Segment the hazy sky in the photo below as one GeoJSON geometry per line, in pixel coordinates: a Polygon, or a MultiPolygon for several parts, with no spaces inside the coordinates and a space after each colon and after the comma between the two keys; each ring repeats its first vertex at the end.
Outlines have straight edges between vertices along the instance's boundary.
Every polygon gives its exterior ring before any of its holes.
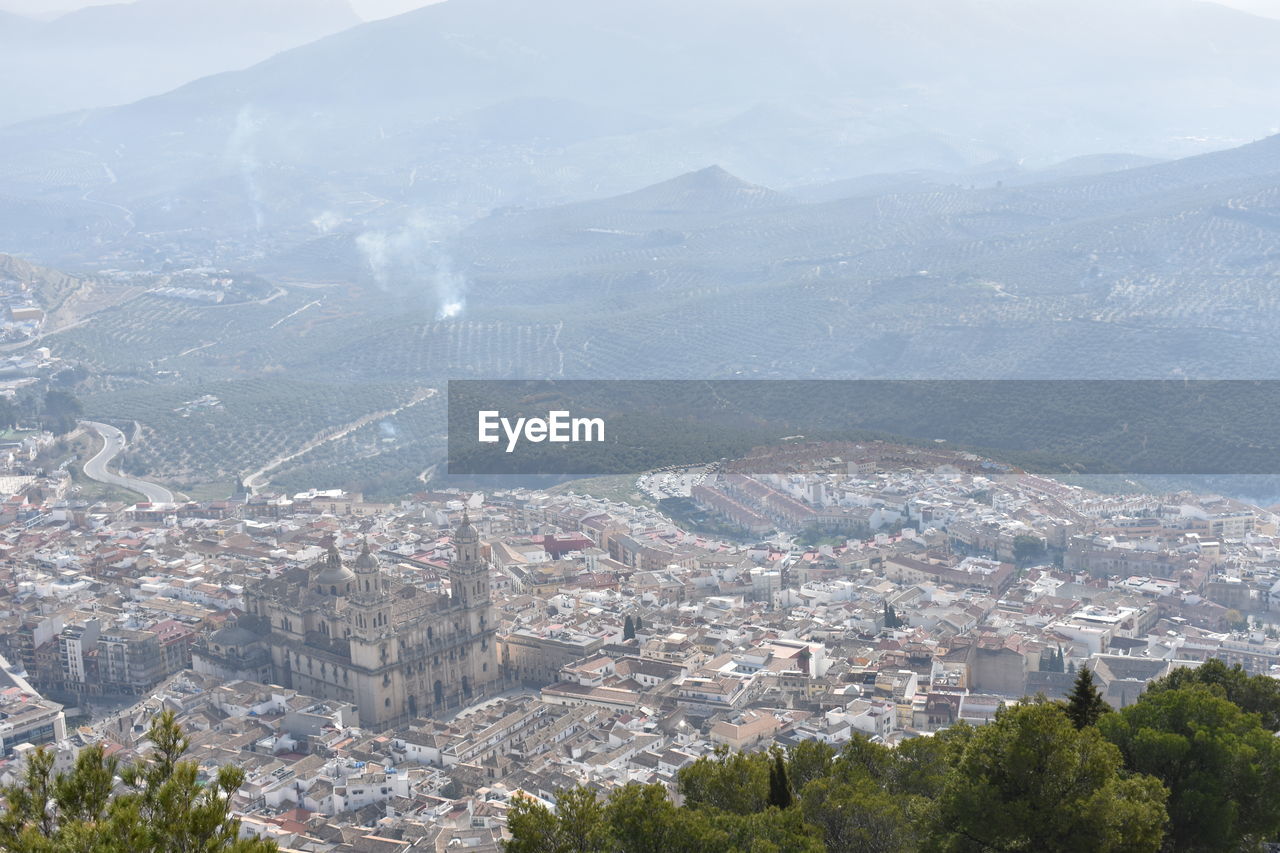
{"type": "MultiPolygon", "coordinates": [[[[129,2],[129,0],[0,0],[0,9],[6,10],[35,17],[50,17],[64,11],[91,5],[105,5],[110,3],[129,2]]],[[[438,0],[349,0],[357,13],[370,20],[397,14],[428,4],[438,0]]],[[[1279,4],[1280,0],[1267,0],[1279,4]]]]}
{"type": "MultiPolygon", "coordinates": [[[[102,5],[123,0],[0,0],[0,9],[41,17],[48,17],[59,12],[90,5],[102,5]]],[[[439,0],[349,0],[357,13],[370,20],[398,14],[439,0]]],[[[1222,4],[1258,14],[1280,18],[1280,0],[1216,0],[1222,4]]]]}

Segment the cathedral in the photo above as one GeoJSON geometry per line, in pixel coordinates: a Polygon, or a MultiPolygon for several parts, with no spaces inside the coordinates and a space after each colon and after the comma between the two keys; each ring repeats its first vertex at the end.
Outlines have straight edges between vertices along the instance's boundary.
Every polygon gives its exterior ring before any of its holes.
{"type": "MultiPolygon", "coordinates": [[[[310,567],[295,569],[246,589],[246,615],[236,627],[237,647],[217,649],[217,660],[251,658],[252,647],[269,652],[272,681],[311,696],[349,702],[357,707],[361,726],[379,731],[418,717],[444,713],[472,703],[496,691],[500,678],[496,654],[496,630],[487,565],[481,555],[479,534],[465,515],[454,535],[455,554],[449,570],[450,595],[435,594],[384,575],[366,543],[358,558],[348,567],[332,545],[326,557],[310,567]]],[[[215,652],[208,644],[192,653],[210,667],[215,652]]]]}

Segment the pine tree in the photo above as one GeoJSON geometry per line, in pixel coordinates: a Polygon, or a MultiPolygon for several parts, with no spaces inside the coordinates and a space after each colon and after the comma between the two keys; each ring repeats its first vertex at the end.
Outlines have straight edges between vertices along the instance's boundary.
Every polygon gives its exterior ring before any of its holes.
{"type": "Polygon", "coordinates": [[[154,720],[147,736],[153,747],[139,762],[122,767],[97,744],[82,750],[71,772],[54,774],[54,753],[42,746],[31,755],[20,783],[1,791],[8,807],[0,817],[0,850],[16,853],[50,853],[75,850],[96,853],[166,853],[170,851],[200,851],[204,853],[269,853],[278,849],[274,841],[239,837],[240,821],[232,816],[232,798],[246,780],[243,768],[230,764],[220,767],[212,779],[201,781],[197,762],[181,759],[190,742],[167,710],[154,720]],[[118,774],[121,785],[113,783],[118,774]]]}
{"type": "Polygon", "coordinates": [[[781,750],[775,750],[773,763],[770,768],[769,779],[769,805],[782,809],[790,808],[794,800],[785,758],[781,750]]]}
{"type": "Polygon", "coordinates": [[[1100,717],[1111,710],[1103,698],[1095,683],[1090,669],[1086,666],[1079,669],[1073,689],[1067,701],[1066,712],[1077,730],[1095,725],[1100,717]]]}
{"type": "Polygon", "coordinates": [[[623,640],[625,641],[630,640],[635,638],[635,624],[633,619],[629,614],[625,619],[623,631],[623,640]]]}

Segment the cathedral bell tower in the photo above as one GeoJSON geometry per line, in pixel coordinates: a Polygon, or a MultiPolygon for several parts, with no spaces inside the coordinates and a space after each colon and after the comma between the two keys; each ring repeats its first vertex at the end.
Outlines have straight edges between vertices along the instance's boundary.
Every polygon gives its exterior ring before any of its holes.
{"type": "Polygon", "coordinates": [[[454,533],[453,540],[455,555],[450,567],[451,594],[454,606],[469,609],[488,606],[490,602],[488,567],[480,553],[480,538],[478,532],[469,520],[469,515],[464,507],[462,523],[454,533]]]}
{"type": "Polygon", "coordinates": [[[383,590],[383,583],[378,560],[370,552],[367,539],[365,539],[361,551],[354,564],[355,588],[354,599],[361,601],[370,601],[381,597],[383,590]]]}
{"type": "Polygon", "coordinates": [[[354,565],[353,581],[354,591],[350,608],[350,618],[351,626],[356,637],[365,640],[373,640],[388,634],[391,629],[391,603],[385,594],[383,579],[377,559],[370,552],[366,540],[354,565]]]}

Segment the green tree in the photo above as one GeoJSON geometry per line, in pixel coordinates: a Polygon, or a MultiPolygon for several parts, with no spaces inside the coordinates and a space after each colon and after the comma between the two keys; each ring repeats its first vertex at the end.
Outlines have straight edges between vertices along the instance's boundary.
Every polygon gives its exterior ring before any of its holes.
{"type": "Polygon", "coordinates": [[[1169,790],[1170,829],[1167,845],[1170,850],[1184,851],[1256,849],[1261,842],[1272,840],[1280,833],[1280,747],[1275,736],[1261,725],[1260,716],[1246,712],[1204,684],[1192,684],[1174,689],[1164,688],[1143,695],[1137,703],[1099,721],[1098,730],[1119,747],[1130,770],[1159,778],[1169,790]]]}
{"type": "Polygon", "coordinates": [[[1013,548],[1014,562],[1019,567],[1027,566],[1042,559],[1046,553],[1044,540],[1037,536],[1025,534],[1019,534],[1014,539],[1013,548]]]}
{"type": "Polygon", "coordinates": [[[703,810],[702,815],[709,829],[706,846],[699,850],[711,853],[739,853],[744,850],[753,853],[825,853],[825,849],[817,831],[805,821],[799,809],[781,809],[771,808],[756,813],[744,815],[703,810]]]}
{"type": "Polygon", "coordinates": [[[829,775],[835,752],[834,748],[825,742],[817,740],[803,740],[793,745],[788,751],[788,764],[792,783],[796,792],[801,792],[811,780],[829,775]]]}
{"type": "Polygon", "coordinates": [[[1041,656],[1039,670],[1046,672],[1056,672],[1061,673],[1065,671],[1065,657],[1061,648],[1049,649],[1049,651],[1041,656]]]}
{"type": "Polygon", "coordinates": [[[785,756],[782,750],[775,748],[769,774],[769,805],[781,809],[791,808],[794,799],[785,756]]]}
{"type": "Polygon", "coordinates": [[[709,818],[690,809],[678,809],[670,800],[664,787],[659,784],[644,785],[630,784],[617,789],[611,793],[606,808],[606,816],[618,849],[627,853],[695,853],[711,847],[716,837],[709,818]]]}
{"type": "Polygon", "coordinates": [[[1155,851],[1160,847],[1166,816],[1164,806],[1166,791],[1156,779],[1146,776],[1121,777],[1121,752],[1093,727],[1077,730],[1060,706],[1044,703],[1002,709],[994,721],[971,734],[939,800],[934,846],[949,851],[1124,851],[1155,851]]]}
{"type": "Polygon", "coordinates": [[[629,615],[625,617],[623,632],[623,640],[625,641],[630,640],[635,638],[635,626],[633,618],[629,615]]]}
{"type": "Polygon", "coordinates": [[[504,850],[508,853],[557,853],[562,850],[559,837],[559,823],[557,817],[540,802],[531,797],[518,793],[512,797],[507,816],[507,828],[513,837],[504,844],[504,850]]]}
{"type": "Polygon", "coordinates": [[[72,387],[86,380],[89,376],[89,372],[83,365],[74,365],[63,369],[59,371],[51,377],[51,384],[64,387],[72,387]]]}
{"type": "Polygon", "coordinates": [[[232,797],[244,782],[244,770],[235,766],[222,766],[212,781],[202,785],[195,762],[180,760],[190,744],[170,712],[164,712],[154,720],[147,734],[153,748],[142,761],[122,768],[98,746],[83,749],[70,773],[53,775],[53,752],[41,747],[30,755],[21,782],[3,791],[7,807],[0,821],[0,849],[22,853],[167,853],[175,850],[205,853],[266,853],[277,849],[274,842],[239,838],[239,821],[230,815],[232,797]],[[117,775],[124,790],[115,793],[117,775]]]}
{"type": "Polygon", "coordinates": [[[1106,703],[1097,687],[1090,669],[1085,665],[1079,669],[1071,692],[1068,698],[1065,710],[1068,717],[1077,729],[1095,725],[1102,715],[1110,711],[1110,706],[1106,703]]]}
{"type": "Polygon", "coordinates": [[[17,424],[19,417],[19,413],[17,408],[12,401],[7,398],[0,397],[0,428],[7,429],[13,428],[17,424]]]}
{"type": "Polygon", "coordinates": [[[742,815],[756,814],[769,806],[769,780],[771,760],[767,753],[753,753],[730,752],[726,747],[719,747],[713,757],[704,757],[681,769],[677,775],[678,790],[686,805],[695,808],[711,808],[742,815]]]}
{"type": "Polygon", "coordinates": [[[908,812],[909,802],[888,792],[867,775],[846,779],[826,777],[815,780],[804,789],[800,805],[806,820],[820,830],[826,850],[832,853],[902,853],[917,849],[918,842],[911,817],[908,812]]]}
{"type": "Polygon", "coordinates": [[[964,723],[960,723],[932,736],[907,739],[892,751],[894,761],[891,766],[890,790],[901,796],[919,797],[931,802],[940,797],[951,773],[975,732],[974,728],[964,723]]]}
{"type": "Polygon", "coordinates": [[[591,790],[581,786],[558,792],[554,814],[534,798],[519,795],[513,798],[512,806],[508,814],[508,828],[513,837],[504,848],[511,853],[604,853],[612,848],[609,825],[605,818],[605,806],[591,790]]]}
{"type": "Polygon", "coordinates": [[[1229,667],[1220,659],[1210,659],[1197,668],[1177,668],[1168,675],[1149,684],[1146,689],[1146,695],[1198,684],[1205,685],[1245,711],[1260,714],[1263,726],[1270,731],[1280,731],[1280,681],[1266,674],[1250,675],[1239,664],[1229,667]]]}
{"type": "Polygon", "coordinates": [[[56,435],[65,434],[73,430],[83,411],[80,401],[70,393],[60,390],[49,390],[44,396],[42,408],[42,423],[43,427],[56,435]]]}
{"type": "Polygon", "coordinates": [[[556,812],[560,828],[559,835],[564,849],[584,853],[607,850],[609,846],[608,839],[608,827],[605,820],[604,805],[597,797],[595,793],[581,785],[558,794],[556,812]]]}

